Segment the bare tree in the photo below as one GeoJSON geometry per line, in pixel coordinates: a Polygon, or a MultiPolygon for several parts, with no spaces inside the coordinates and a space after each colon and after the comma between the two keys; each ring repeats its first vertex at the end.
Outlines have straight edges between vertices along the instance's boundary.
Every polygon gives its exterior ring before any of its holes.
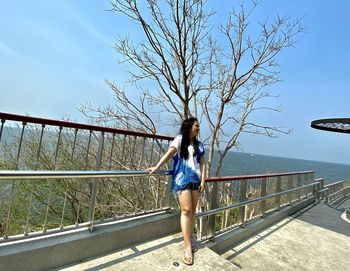
{"type": "MultiPolygon", "coordinates": [[[[145,104],[160,105],[161,109],[179,116],[183,119],[191,115],[190,103],[201,89],[199,70],[202,66],[201,52],[205,49],[203,41],[207,34],[207,21],[211,14],[204,11],[205,1],[189,0],[180,0],[176,1],[168,0],[163,3],[152,0],[145,1],[146,9],[139,8],[139,1],[133,0],[110,1],[112,7],[111,11],[126,15],[135,23],[139,25],[146,39],[135,46],[130,36],[119,36],[115,49],[123,57],[122,61],[137,69],[129,69],[130,80],[142,93],[139,108],[143,109],[147,107],[145,104]],[[156,82],[157,90],[150,92],[140,87],[140,80],[151,79],[156,82]]],[[[124,109],[116,108],[126,114],[125,109],[132,115],[139,110],[135,107],[128,108],[130,103],[126,99],[125,93],[113,83],[107,82],[120,100],[119,102],[124,109]]],[[[147,130],[154,130],[154,126],[146,113],[141,115],[149,121],[138,120],[147,130]],[[149,123],[153,127],[149,129],[149,123]]],[[[85,107],[87,113],[89,108],[85,107]]]]}
{"type": "Polygon", "coordinates": [[[209,18],[215,13],[211,11],[207,12],[206,1],[194,0],[171,0],[161,1],[149,0],[141,2],[134,0],[112,0],[110,11],[125,15],[133,22],[139,25],[144,37],[143,41],[133,43],[132,36],[119,36],[115,48],[122,57],[122,62],[129,65],[130,83],[140,91],[140,101],[137,106],[124,90],[109,81],[106,81],[116,95],[115,105],[103,107],[84,106],[81,111],[90,117],[96,113],[98,118],[115,119],[129,128],[146,130],[154,133],[158,131],[159,115],[153,113],[161,113],[166,112],[168,116],[174,115],[183,119],[191,115],[198,116],[210,129],[210,134],[204,135],[209,151],[207,174],[219,175],[225,157],[229,150],[238,146],[238,138],[243,132],[274,137],[281,133],[288,134],[291,130],[264,124],[254,123],[250,118],[256,113],[262,110],[279,111],[279,108],[267,107],[260,101],[273,96],[269,87],[279,81],[279,67],[276,59],[279,53],[289,47],[294,47],[295,35],[304,31],[300,18],[294,21],[289,17],[277,17],[273,23],[266,21],[257,25],[253,30],[259,34],[252,35],[248,26],[252,19],[253,11],[259,3],[253,0],[250,5],[241,4],[237,9],[232,9],[225,24],[217,26],[209,25],[209,18]],[[156,89],[152,90],[143,89],[141,81],[147,82],[147,80],[155,81],[156,89]],[[212,169],[214,152],[217,153],[218,160],[215,170],[212,169]]]}
{"type": "MultiPolygon", "coordinates": [[[[259,24],[260,30],[256,38],[252,37],[248,27],[252,14],[258,3],[253,1],[250,9],[241,4],[238,9],[233,9],[224,25],[220,25],[219,29],[225,41],[223,46],[211,37],[208,42],[210,53],[206,72],[208,76],[208,89],[201,98],[200,103],[211,132],[209,136],[209,151],[207,171],[207,176],[211,174],[213,162],[214,151],[217,155],[217,164],[213,175],[218,176],[228,151],[235,147],[238,148],[238,138],[243,133],[247,133],[275,137],[280,133],[289,134],[291,130],[278,127],[255,123],[250,120],[253,114],[263,110],[279,111],[279,108],[260,106],[260,101],[272,96],[269,88],[279,81],[279,67],[276,60],[277,56],[283,49],[294,46],[294,36],[304,30],[301,24],[301,19],[292,22],[289,17],[277,17],[275,22],[271,24],[267,21],[259,24]]],[[[217,207],[217,203],[226,200],[226,205],[231,205],[235,199],[231,197],[224,199],[216,199],[223,195],[218,193],[218,186],[215,182],[210,192],[206,191],[205,195],[207,208],[213,209],[217,207]]],[[[226,211],[222,219],[223,225],[227,224],[229,211],[226,211]]],[[[213,229],[215,223],[214,219],[210,219],[209,223],[213,229]]]]}
{"type": "Polygon", "coordinates": [[[90,103],[86,105],[82,105],[79,109],[83,114],[96,122],[100,124],[109,125],[124,129],[136,131],[139,130],[154,134],[156,133],[159,127],[156,125],[160,122],[156,120],[156,116],[152,116],[151,112],[152,110],[148,104],[149,94],[141,93],[137,104],[124,92],[126,91],[112,82],[106,80],[107,85],[109,86],[114,93],[114,98],[113,105],[103,106],[97,106],[90,103]]]}
{"type": "Polygon", "coordinates": [[[225,25],[220,25],[219,30],[226,42],[224,46],[220,46],[217,41],[209,38],[210,53],[207,66],[208,82],[208,89],[201,98],[200,103],[211,131],[209,144],[208,175],[211,169],[215,150],[218,157],[217,165],[214,175],[218,175],[221,169],[224,158],[229,150],[238,146],[238,138],[243,133],[248,133],[276,137],[280,133],[289,134],[291,130],[283,128],[250,122],[250,117],[255,113],[262,110],[279,111],[279,108],[262,106],[258,103],[264,98],[273,97],[269,89],[274,84],[280,81],[279,74],[279,67],[276,60],[277,56],[283,49],[294,46],[294,36],[304,30],[301,24],[301,18],[291,22],[290,17],[277,17],[275,22],[271,24],[267,21],[260,23],[260,33],[255,39],[250,35],[248,27],[252,14],[258,3],[253,1],[250,10],[241,4],[238,10],[232,10],[225,25]]]}

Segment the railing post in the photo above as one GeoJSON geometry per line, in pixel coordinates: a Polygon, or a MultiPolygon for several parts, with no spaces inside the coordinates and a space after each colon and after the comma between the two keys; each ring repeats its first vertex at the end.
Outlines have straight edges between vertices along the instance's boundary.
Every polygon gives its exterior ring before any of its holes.
{"type": "Polygon", "coordinates": [[[313,182],[316,182],[317,180],[318,183],[312,186],[312,194],[316,199],[316,201],[319,201],[319,197],[320,193],[319,194],[320,188],[320,184],[318,180],[317,179],[313,179],[313,182]]]}
{"type": "MultiPolygon", "coordinates": [[[[308,184],[313,182],[315,181],[314,174],[315,173],[308,173],[307,176],[309,176],[308,180],[308,184]]],[[[315,196],[317,191],[316,191],[317,189],[315,188],[317,188],[315,184],[311,189],[311,186],[309,191],[315,196]]]]}
{"type": "MultiPolygon", "coordinates": [[[[247,200],[246,192],[247,190],[247,181],[245,180],[240,180],[240,202],[243,202],[247,200]]],[[[245,205],[241,207],[240,206],[239,211],[238,224],[242,226],[243,227],[246,221],[246,205],[245,205]]]]}
{"type": "MultiPolygon", "coordinates": [[[[277,176],[276,192],[277,193],[282,191],[281,188],[281,176],[277,176]]],[[[280,195],[276,197],[275,200],[275,207],[278,211],[280,209],[281,197],[280,195]]]]}
{"type": "Polygon", "coordinates": [[[4,124],[6,120],[5,119],[1,119],[1,123],[0,134],[0,143],[1,141],[3,130],[4,124]]]}
{"type": "MultiPolygon", "coordinates": [[[[168,193],[167,196],[167,201],[168,207],[174,208],[175,206],[175,197],[173,193],[168,193]]],[[[172,176],[168,176],[167,178],[168,180],[167,191],[171,191],[172,180],[172,176]]],[[[171,169],[172,167],[171,161],[169,159],[167,163],[166,162],[166,167],[167,169],[171,169]]],[[[167,149],[168,150],[171,143],[168,140],[167,145],[166,149],[165,147],[163,153],[163,156],[167,149]]],[[[144,146],[145,148],[145,143],[144,146]]],[[[142,156],[143,158],[143,153],[142,156]]]]}
{"type": "Polygon", "coordinates": [[[313,190],[312,191],[313,195],[317,197],[317,201],[320,201],[320,192],[318,191],[322,190],[320,188],[320,183],[317,183],[319,184],[313,186],[313,190]]]}
{"type": "Polygon", "coordinates": [[[314,173],[312,172],[308,174],[310,177],[310,181],[309,179],[310,183],[314,181],[315,177],[314,178],[314,173]]]}
{"type": "Polygon", "coordinates": [[[322,179],[324,178],[320,179],[320,185],[319,183],[320,187],[320,191],[322,191],[320,194],[321,200],[324,200],[325,198],[325,193],[324,188],[325,190],[324,183],[324,179],[322,179]]]}
{"type": "MultiPolygon", "coordinates": [[[[95,209],[96,198],[97,194],[98,186],[98,182],[100,178],[92,178],[91,181],[92,185],[91,190],[91,195],[89,204],[88,219],[91,223],[90,228],[91,233],[93,229],[93,224],[95,209]]],[[[102,158],[104,143],[104,132],[101,132],[98,148],[96,159],[96,163],[95,170],[99,170],[101,167],[102,158]]]]}
{"type": "MultiPolygon", "coordinates": [[[[260,191],[261,197],[267,196],[265,195],[267,194],[266,187],[266,182],[267,184],[266,178],[262,178],[261,187],[261,193],[260,191]]],[[[260,206],[260,214],[263,219],[265,217],[266,205],[266,200],[262,200],[264,201],[261,201],[260,206]]]]}
{"type": "MultiPolygon", "coordinates": [[[[10,219],[12,207],[12,204],[15,196],[14,195],[16,187],[16,180],[13,180],[11,186],[10,192],[10,196],[7,213],[6,220],[4,238],[7,239],[8,237],[8,232],[10,228],[10,219]]],[[[27,123],[25,122],[22,123],[23,126],[22,127],[20,139],[18,147],[16,159],[15,170],[18,170],[19,168],[19,163],[21,151],[21,148],[24,136],[24,131],[27,123]]]]}
{"type": "MultiPolygon", "coordinates": [[[[216,214],[214,214],[209,216],[208,227],[207,231],[207,235],[209,238],[213,238],[215,235],[215,228],[216,218],[216,214]]],[[[219,183],[215,182],[213,184],[211,201],[210,204],[210,210],[218,208],[217,198],[218,188],[218,184],[219,183]]]]}
{"type": "MultiPolygon", "coordinates": [[[[293,187],[293,175],[289,175],[288,178],[288,189],[294,188],[293,187]]],[[[289,192],[287,195],[287,201],[290,206],[292,199],[292,193],[289,192]]]]}
{"type": "MultiPolygon", "coordinates": [[[[298,174],[297,177],[297,187],[301,187],[302,183],[301,177],[302,178],[301,174],[298,174]]],[[[301,198],[301,192],[300,188],[297,192],[297,201],[299,202],[301,198]]]]}

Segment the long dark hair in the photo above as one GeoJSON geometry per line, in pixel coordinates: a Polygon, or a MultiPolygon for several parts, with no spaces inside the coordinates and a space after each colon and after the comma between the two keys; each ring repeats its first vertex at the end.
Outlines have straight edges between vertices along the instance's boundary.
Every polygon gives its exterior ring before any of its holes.
{"type": "MultiPolygon", "coordinates": [[[[189,155],[188,148],[189,144],[190,146],[190,132],[192,127],[196,121],[198,122],[197,118],[193,117],[186,119],[182,122],[182,124],[180,129],[180,133],[182,136],[181,146],[180,157],[186,160],[187,160],[189,155]]],[[[194,152],[193,156],[196,156],[199,151],[198,141],[195,137],[193,140],[194,152]]]]}

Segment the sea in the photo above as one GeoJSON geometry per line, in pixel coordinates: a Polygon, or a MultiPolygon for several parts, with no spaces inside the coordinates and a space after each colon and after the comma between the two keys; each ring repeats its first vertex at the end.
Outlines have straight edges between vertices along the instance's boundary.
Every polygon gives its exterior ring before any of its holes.
{"type": "Polygon", "coordinates": [[[315,178],[323,178],[327,184],[339,181],[350,181],[350,165],[317,161],[298,159],[273,156],[230,151],[224,161],[223,167],[219,175],[222,176],[234,176],[258,174],[291,172],[306,171],[315,171],[315,178]]]}

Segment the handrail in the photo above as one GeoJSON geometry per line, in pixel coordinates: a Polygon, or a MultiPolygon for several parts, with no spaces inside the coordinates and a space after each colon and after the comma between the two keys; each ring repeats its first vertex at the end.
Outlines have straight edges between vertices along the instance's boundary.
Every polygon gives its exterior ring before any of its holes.
{"type": "Polygon", "coordinates": [[[229,210],[237,208],[253,203],[262,201],[271,198],[296,191],[312,186],[317,185],[320,183],[318,182],[314,182],[309,184],[298,187],[280,192],[267,195],[262,197],[249,200],[235,204],[219,208],[214,209],[199,213],[196,214],[196,217],[201,217],[210,215],[218,213],[227,210],[229,210]]]}
{"type": "Polygon", "coordinates": [[[325,179],[323,178],[315,178],[314,180],[318,182],[322,181],[323,180],[325,179]]]}
{"type": "MultiPolygon", "coordinates": [[[[96,178],[127,177],[131,176],[133,177],[150,176],[149,171],[145,170],[124,171],[120,170],[110,171],[42,171],[24,170],[18,171],[20,170],[0,170],[0,180],[26,179],[31,179],[29,180],[38,179],[73,178],[96,178]]],[[[172,170],[162,170],[151,174],[152,175],[170,175],[172,170]]]]}
{"type": "MultiPolygon", "coordinates": [[[[149,175],[149,171],[145,170],[131,170],[125,171],[121,170],[109,171],[63,171],[25,170],[0,170],[0,180],[5,179],[37,179],[70,178],[80,178],[103,177],[113,177],[136,176],[144,176],[149,175]]],[[[313,173],[313,171],[305,171],[301,172],[281,173],[270,174],[248,175],[240,176],[236,176],[214,177],[206,178],[206,182],[227,181],[231,181],[249,179],[262,178],[282,176],[295,175],[309,173],[313,173]]],[[[159,170],[151,175],[171,175],[171,170],[159,170]]]]}
{"type": "Polygon", "coordinates": [[[333,197],[338,195],[339,194],[343,193],[345,191],[349,190],[349,194],[350,192],[350,186],[349,186],[342,188],[342,189],[335,192],[331,194],[327,195],[327,197],[333,197]]]}
{"type": "MultiPolygon", "coordinates": [[[[30,216],[30,211],[32,203],[32,199],[27,207],[27,221],[25,225],[23,225],[25,228],[24,234],[7,235],[10,221],[10,216],[9,214],[5,220],[5,225],[6,225],[4,237],[0,239],[0,243],[3,242],[13,241],[25,238],[39,236],[47,234],[85,227],[88,227],[91,232],[95,225],[139,215],[143,215],[157,212],[171,210],[170,206],[155,205],[148,209],[141,210],[135,209],[133,213],[115,214],[112,216],[96,220],[94,218],[95,208],[98,203],[90,200],[96,197],[96,195],[87,194],[90,204],[85,203],[88,208],[88,211],[94,214],[86,221],[76,221],[75,225],[63,225],[63,219],[67,203],[68,186],[65,186],[65,190],[60,191],[65,195],[64,198],[63,206],[58,208],[60,209],[62,218],[58,228],[51,229],[47,229],[48,225],[46,218],[43,226],[43,230],[32,232],[28,229],[28,220],[30,216]]],[[[163,176],[167,176],[171,174],[171,170],[163,170],[155,172],[151,174],[148,170],[128,170],[100,171],[96,170],[92,171],[62,171],[32,170],[0,170],[0,181],[12,180],[12,185],[7,187],[12,191],[16,182],[20,180],[25,181],[46,180],[50,182],[49,179],[63,180],[82,179],[88,180],[104,178],[123,177],[148,177],[160,175],[163,176]]],[[[49,201],[48,201],[45,215],[47,217],[49,210],[49,201]]],[[[84,205],[80,202],[84,198],[79,198],[79,208],[84,205]]],[[[31,199],[33,196],[33,190],[31,190],[31,199]]],[[[11,193],[10,198],[14,197],[11,193]]],[[[44,208],[40,209],[45,212],[44,208]]],[[[88,185],[87,181],[84,185],[88,185]]]]}
{"type": "Polygon", "coordinates": [[[165,140],[173,140],[175,137],[164,136],[162,135],[150,134],[142,132],[137,132],[114,128],[98,126],[78,123],[41,118],[19,115],[12,114],[0,112],[0,119],[4,122],[5,120],[18,121],[28,123],[32,123],[62,127],[96,131],[113,133],[126,135],[146,137],[147,138],[151,138],[165,140]]]}
{"type": "MultiPolygon", "coordinates": [[[[146,170],[134,170],[130,171],[122,170],[107,171],[97,170],[85,171],[77,170],[70,171],[24,170],[0,170],[0,180],[13,180],[12,186],[17,183],[16,180],[29,180],[33,181],[47,179],[55,179],[59,181],[61,179],[68,180],[65,187],[66,191],[61,190],[61,199],[63,202],[63,207],[58,206],[63,218],[66,204],[66,196],[68,192],[68,183],[70,183],[70,179],[87,179],[89,180],[102,178],[127,177],[136,177],[158,175],[170,175],[172,170],[162,170],[151,174],[146,170]]],[[[241,182],[239,186],[241,196],[246,194],[247,185],[255,185],[247,179],[254,180],[257,176],[264,177],[268,176],[272,177],[276,177],[274,188],[274,192],[266,194],[266,178],[261,180],[262,183],[260,188],[265,194],[261,194],[260,198],[249,199],[240,197],[240,202],[219,208],[212,207],[212,209],[197,214],[196,216],[200,217],[217,214],[217,213],[235,208],[246,208],[247,205],[262,201],[262,205],[266,199],[275,198],[275,206],[281,207],[280,196],[286,194],[292,194],[292,192],[297,191],[296,200],[300,200],[301,196],[299,192],[306,188],[314,186],[320,182],[314,182],[310,184],[302,185],[303,178],[297,177],[298,187],[291,187],[293,179],[288,177],[288,182],[289,190],[281,190],[281,176],[286,175],[292,175],[294,173],[278,173],[274,174],[265,174],[246,176],[242,176],[241,182]]],[[[63,220],[61,220],[59,229],[57,231],[88,226],[92,230],[94,225],[105,222],[108,217],[104,218],[100,221],[95,219],[93,214],[89,220],[77,221],[74,227],[68,225],[64,227],[63,220]]],[[[13,234],[10,238],[5,230],[4,238],[1,242],[6,242],[12,240],[30,237],[47,233],[48,225],[45,218],[43,232],[36,232],[33,236],[28,229],[28,218],[27,220],[24,235],[15,237],[13,234]]],[[[90,211],[94,214],[95,205],[95,201],[90,201],[96,197],[95,195],[86,194],[91,203],[88,205],[85,199],[85,206],[90,209],[84,209],[90,211]]],[[[313,171],[307,171],[303,172],[298,172],[294,175],[304,174],[306,176],[313,171]]],[[[153,210],[142,210],[150,213],[159,207],[162,209],[165,207],[157,205],[153,210]]],[[[31,202],[28,206],[27,216],[30,216],[31,202]]],[[[49,208],[49,200],[47,204],[45,216],[47,216],[49,208]]],[[[8,225],[11,219],[9,215],[5,223],[8,225]]],[[[287,202],[293,202],[292,198],[288,195],[287,202]]],[[[245,223],[248,219],[244,218],[238,223],[245,223]]],[[[230,176],[218,179],[226,179],[232,180],[230,176]]],[[[264,206],[262,214],[266,213],[267,209],[264,206]]],[[[114,216],[110,218],[114,221],[117,217],[114,216]]],[[[126,216],[125,212],[120,218],[126,216]]],[[[245,214],[241,210],[240,215],[245,214]]],[[[235,179],[239,179],[238,175],[235,179]]],[[[166,209],[170,206],[165,206],[166,209]]],[[[84,206],[79,203],[79,205],[84,206]]]]}
{"type": "MultiPolygon", "coordinates": [[[[24,228],[25,236],[34,229],[41,227],[37,220],[43,224],[43,233],[59,223],[61,229],[68,223],[80,224],[86,221],[91,221],[91,230],[95,222],[95,206],[99,207],[96,214],[102,219],[117,214],[135,212],[141,209],[156,209],[170,204],[169,194],[165,193],[168,183],[160,178],[148,178],[150,173],[144,169],[153,165],[165,152],[173,137],[134,131],[56,120],[17,115],[0,112],[0,154],[5,154],[1,169],[26,170],[16,172],[4,171],[0,179],[1,189],[0,194],[1,212],[5,213],[0,229],[0,234],[4,234],[5,239],[24,228]],[[16,223],[10,224],[14,219],[14,213],[17,208],[24,208],[20,219],[16,218],[16,223]],[[126,177],[126,182],[118,183],[114,177],[126,177]],[[113,200],[118,203],[118,209],[112,205],[113,200]],[[36,220],[32,217],[34,213],[39,216],[36,220]],[[55,171],[70,169],[70,172],[55,171]],[[100,193],[107,195],[101,198],[100,193]],[[52,172],[44,171],[52,168],[52,172]],[[112,169],[117,171],[106,172],[112,169]],[[133,178],[142,176],[145,178],[133,178]],[[123,170],[132,170],[127,172],[123,170]]],[[[169,175],[171,171],[162,171],[151,175],[169,175]]]]}
{"type": "Polygon", "coordinates": [[[311,173],[314,173],[314,171],[302,171],[300,172],[292,172],[278,173],[258,174],[252,175],[232,176],[216,177],[212,177],[206,178],[206,182],[212,182],[231,181],[248,179],[253,179],[264,178],[282,176],[295,175],[311,173]]]}
{"type": "MultiPolygon", "coordinates": [[[[22,122],[21,132],[17,131],[11,154],[13,158],[5,169],[16,169],[16,171],[0,171],[0,182],[7,197],[6,206],[7,210],[4,235],[5,239],[24,228],[24,239],[31,231],[39,229],[37,221],[43,224],[43,235],[54,226],[59,225],[60,230],[64,230],[70,222],[79,227],[87,222],[91,231],[98,221],[141,211],[147,211],[171,206],[170,194],[165,192],[170,183],[160,178],[146,178],[153,175],[170,175],[170,170],[158,171],[151,175],[144,169],[149,167],[164,154],[166,147],[173,138],[171,137],[77,123],[9,114],[0,112],[0,139],[7,120],[11,129],[13,121],[22,122]],[[21,227],[11,229],[12,216],[16,208],[28,209],[20,221],[21,227]],[[23,147],[27,142],[34,143],[30,153],[23,147]],[[34,209],[41,211],[37,219],[32,219],[34,209]],[[37,180],[43,180],[44,192],[37,185],[37,180]],[[125,177],[125,181],[118,182],[115,177],[125,177]],[[49,167],[43,165],[47,160],[51,163],[49,167]],[[21,192],[21,201],[15,201],[21,192]],[[52,130],[46,126],[55,126],[52,130]],[[34,133],[26,133],[27,129],[34,133]],[[50,167],[54,171],[46,171],[50,167]]],[[[314,171],[303,171],[299,172],[273,173],[244,176],[207,177],[208,186],[213,185],[213,195],[217,196],[218,192],[215,187],[218,182],[232,182],[223,188],[223,193],[229,193],[233,195],[232,201],[223,204],[228,205],[233,204],[233,200],[239,199],[239,204],[252,205],[239,207],[238,224],[243,224],[258,212],[251,212],[254,202],[261,201],[258,211],[263,215],[274,209],[308,196],[311,191],[299,187],[314,180],[314,171]],[[252,199],[254,191],[260,193],[261,199],[252,199]],[[263,200],[275,197],[274,203],[263,200]],[[287,193],[291,193],[284,197],[280,196],[287,193]],[[292,189],[286,192],[285,188],[292,189]]],[[[218,205],[211,205],[209,212],[215,210],[223,199],[212,196],[212,202],[217,201],[218,205]]],[[[3,146],[10,141],[4,136],[3,146]]],[[[210,225],[207,233],[208,237],[212,226],[210,225]]],[[[209,217],[215,221],[215,214],[209,217]]],[[[225,225],[232,223],[226,220],[225,225]]]]}
{"type": "Polygon", "coordinates": [[[340,181],[336,182],[324,185],[325,188],[334,186],[340,184],[345,183],[343,181],[340,181]]]}

